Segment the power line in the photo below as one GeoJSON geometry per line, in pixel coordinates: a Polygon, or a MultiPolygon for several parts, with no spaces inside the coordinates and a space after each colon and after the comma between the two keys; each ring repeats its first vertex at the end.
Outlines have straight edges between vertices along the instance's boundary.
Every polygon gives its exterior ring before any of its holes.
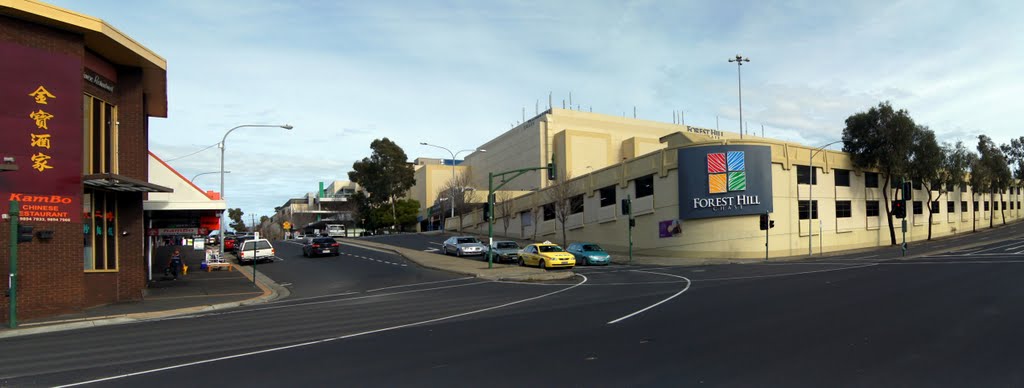
{"type": "Polygon", "coordinates": [[[219,143],[215,143],[211,145],[199,150],[189,154],[179,157],[167,159],[166,158],[165,162],[168,162],[185,158],[194,155],[211,148],[216,146],[220,144],[219,143]]]}

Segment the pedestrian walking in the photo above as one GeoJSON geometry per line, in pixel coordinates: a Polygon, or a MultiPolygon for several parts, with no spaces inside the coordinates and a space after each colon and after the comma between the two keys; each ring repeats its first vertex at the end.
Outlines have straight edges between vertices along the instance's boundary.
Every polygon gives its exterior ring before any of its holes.
{"type": "Polygon", "coordinates": [[[179,271],[182,266],[182,261],[179,249],[175,249],[173,253],[169,262],[168,267],[174,280],[177,280],[179,271]]]}

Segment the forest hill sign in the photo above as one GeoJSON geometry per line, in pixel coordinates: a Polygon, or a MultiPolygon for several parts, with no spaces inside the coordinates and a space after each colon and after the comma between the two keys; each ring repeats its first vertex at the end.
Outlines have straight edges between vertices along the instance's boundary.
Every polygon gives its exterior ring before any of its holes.
{"type": "Polygon", "coordinates": [[[755,214],[761,214],[772,211],[772,195],[771,154],[770,146],[714,146],[682,148],[678,150],[679,212],[679,219],[690,219],[755,214]]]}

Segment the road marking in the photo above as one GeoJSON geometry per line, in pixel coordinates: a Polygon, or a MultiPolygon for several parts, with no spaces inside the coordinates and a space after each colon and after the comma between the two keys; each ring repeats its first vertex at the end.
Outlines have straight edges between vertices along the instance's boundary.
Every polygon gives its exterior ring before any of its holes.
{"type": "Polygon", "coordinates": [[[296,344],[238,354],[180,364],[164,367],[118,375],[63,385],[58,387],[67,387],[83,385],[164,371],[183,368],[190,366],[206,364],[227,360],[291,349],[373,334],[448,320],[461,317],[485,312],[547,297],[573,289],[587,282],[587,278],[582,275],[584,280],[576,284],[559,290],[533,297],[494,306],[442,317],[411,323],[399,325],[335,337],[328,338],[296,344]]]}
{"type": "Polygon", "coordinates": [[[380,288],[368,290],[365,292],[373,292],[388,289],[411,287],[420,285],[433,284],[465,280],[470,279],[475,279],[475,277],[463,277],[461,278],[452,279],[437,281],[425,282],[394,286],[380,288]]]}
{"type": "Polygon", "coordinates": [[[439,252],[440,250],[436,248],[427,248],[429,249],[425,249],[424,252],[431,252],[429,253],[439,252]]]}
{"type": "Polygon", "coordinates": [[[854,258],[851,260],[862,260],[871,258],[879,256],[877,254],[875,255],[866,256],[854,258]]]}
{"type": "Polygon", "coordinates": [[[768,278],[790,276],[837,271],[864,268],[876,266],[884,263],[872,263],[865,265],[860,265],[820,270],[798,272],[792,273],[746,276],[736,277],[701,279],[694,279],[693,282],[710,281],[719,281],[742,280],[768,278]]]}
{"type": "Polygon", "coordinates": [[[437,246],[441,246],[444,244],[435,242],[429,242],[430,244],[439,245],[437,246]]]}
{"type": "Polygon", "coordinates": [[[686,280],[687,284],[685,288],[669,297],[654,304],[632,313],[606,323],[609,324],[614,324],[624,320],[642,313],[668,301],[680,295],[688,290],[693,283],[687,278],[682,276],[657,272],[644,271],[640,270],[635,270],[635,272],[654,274],[674,277],[686,280]]]}
{"type": "Polygon", "coordinates": [[[382,253],[393,255],[397,254],[393,251],[386,250],[357,244],[349,243],[349,246],[359,249],[364,249],[377,252],[382,253]]]}

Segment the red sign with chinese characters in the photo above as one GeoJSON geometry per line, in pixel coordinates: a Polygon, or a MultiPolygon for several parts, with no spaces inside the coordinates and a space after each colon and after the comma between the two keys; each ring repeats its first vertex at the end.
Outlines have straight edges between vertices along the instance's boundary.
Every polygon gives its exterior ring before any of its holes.
{"type": "Polygon", "coordinates": [[[0,130],[3,140],[0,144],[0,157],[12,157],[19,170],[0,172],[0,212],[7,213],[11,199],[19,201],[21,220],[27,222],[81,222],[83,128],[82,93],[82,58],[23,46],[8,42],[0,43],[0,88],[0,130]]]}

